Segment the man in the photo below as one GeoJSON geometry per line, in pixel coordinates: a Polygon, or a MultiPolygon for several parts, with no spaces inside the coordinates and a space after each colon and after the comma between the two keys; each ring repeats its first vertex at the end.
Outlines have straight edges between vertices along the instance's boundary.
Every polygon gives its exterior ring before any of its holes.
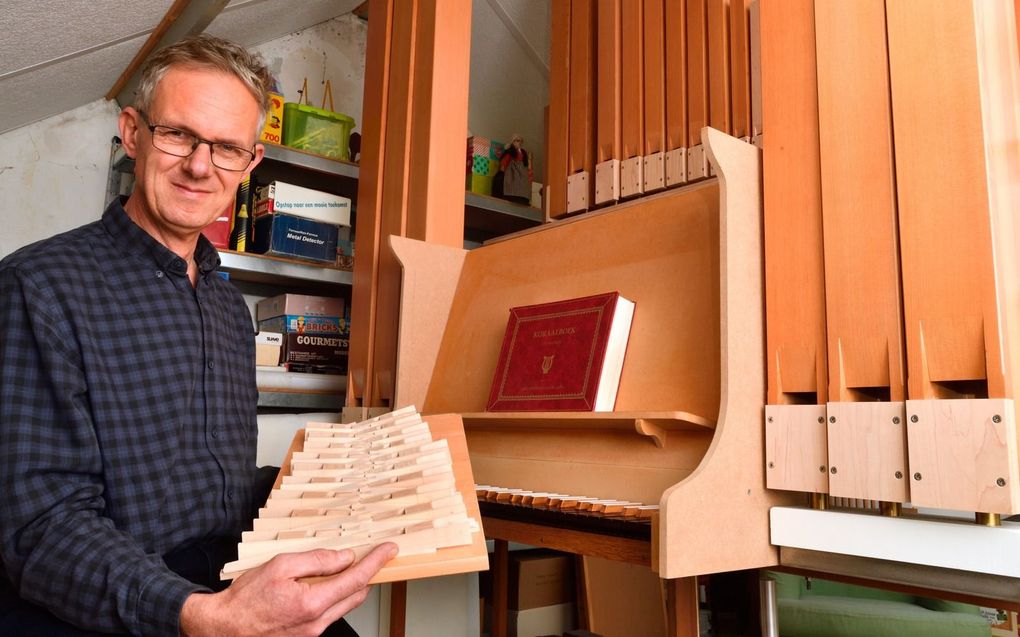
{"type": "Polygon", "coordinates": [[[318,635],[365,599],[368,579],[397,551],[394,544],[381,545],[355,565],[352,553],[322,550],[278,557],[217,593],[216,573],[264,494],[256,494],[254,348],[250,315],[239,293],[215,273],[219,256],[200,232],[229,204],[239,183],[261,160],[264,148],[255,142],[265,117],[270,76],[260,60],[234,44],[200,35],[158,52],[144,70],[135,106],[123,110],[118,123],[125,150],[135,161],[136,186],[129,199],[111,203],[101,220],[19,250],[0,262],[0,508],[0,635],[89,635],[97,632],[145,635],[318,635]],[[308,576],[333,576],[306,584],[308,576]]]}

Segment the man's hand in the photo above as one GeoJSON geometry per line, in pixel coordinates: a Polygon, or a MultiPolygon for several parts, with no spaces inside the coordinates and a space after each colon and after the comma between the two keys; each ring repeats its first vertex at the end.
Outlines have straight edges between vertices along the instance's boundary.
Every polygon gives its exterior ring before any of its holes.
{"type": "Polygon", "coordinates": [[[181,612],[181,633],[186,637],[259,635],[318,636],[330,625],[361,604],[367,596],[369,589],[368,582],[397,552],[396,544],[386,543],[376,547],[357,563],[351,550],[336,551],[321,549],[300,553],[279,555],[260,567],[244,574],[223,592],[212,594],[193,594],[187,598],[181,612]],[[321,579],[306,583],[299,580],[316,577],[321,579]]]}

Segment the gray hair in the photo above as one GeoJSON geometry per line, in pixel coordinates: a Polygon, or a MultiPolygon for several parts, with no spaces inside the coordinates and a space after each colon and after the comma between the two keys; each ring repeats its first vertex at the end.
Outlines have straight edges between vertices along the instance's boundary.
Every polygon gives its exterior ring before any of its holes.
{"type": "Polygon", "coordinates": [[[135,108],[148,112],[154,98],[156,87],[170,69],[175,66],[217,70],[234,76],[244,84],[256,101],[259,109],[259,121],[256,132],[261,131],[269,105],[269,92],[273,85],[272,75],[260,56],[233,42],[207,34],[201,34],[187,37],[176,43],[158,51],[146,62],[135,96],[135,108]]]}

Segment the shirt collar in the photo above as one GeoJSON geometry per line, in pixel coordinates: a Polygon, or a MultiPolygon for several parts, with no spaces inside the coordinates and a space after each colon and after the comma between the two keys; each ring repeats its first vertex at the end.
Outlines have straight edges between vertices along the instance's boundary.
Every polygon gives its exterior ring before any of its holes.
{"type": "MultiPolygon", "coordinates": [[[[153,259],[160,269],[174,274],[187,275],[187,263],[142,229],[130,219],[123,207],[127,197],[117,197],[108,207],[102,217],[103,226],[121,251],[133,253],[153,259]]],[[[212,271],[219,267],[220,259],[217,251],[204,235],[199,234],[194,257],[199,270],[204,274],[212,271]]]]}

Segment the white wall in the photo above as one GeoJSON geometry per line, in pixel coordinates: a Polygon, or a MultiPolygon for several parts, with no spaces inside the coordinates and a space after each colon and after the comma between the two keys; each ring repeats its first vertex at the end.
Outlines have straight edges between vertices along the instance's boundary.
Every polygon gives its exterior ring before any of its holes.
{"type": "Polygon", "coordinates": [[[105,196],[111,141],[116,132],[116,119],[119,109],[111,102],[101,100],[0,135],[0,195],[4,203],[0,210],[0,258],[22,246],[100,218],[106,204],[105,196]]]}

